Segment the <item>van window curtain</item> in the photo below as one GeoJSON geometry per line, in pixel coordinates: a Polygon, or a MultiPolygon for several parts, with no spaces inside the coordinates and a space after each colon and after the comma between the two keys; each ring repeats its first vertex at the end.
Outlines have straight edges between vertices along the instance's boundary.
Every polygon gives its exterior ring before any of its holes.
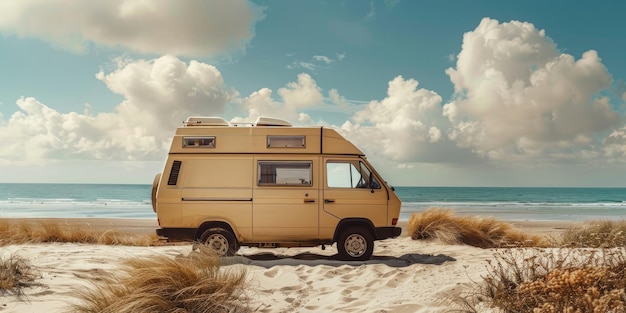
{"type": "Polygon", "coordinates": [[[264,184],[271,183],[276,183],[276,171],[277,165],[273,164],[261,164],[260,166],[261,172],[260,183],[264,184]]]}

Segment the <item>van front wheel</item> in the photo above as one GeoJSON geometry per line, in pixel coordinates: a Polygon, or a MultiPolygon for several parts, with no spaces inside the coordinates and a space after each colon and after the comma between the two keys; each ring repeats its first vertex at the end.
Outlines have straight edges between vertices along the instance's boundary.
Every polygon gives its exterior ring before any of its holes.
{"type": "Polygon", "coordinates": [[[229,231],[222,228],[210,228],[203,233],[200,238],[201,243],[205,244],[209,248],[215,251],[220,256],[233,256],[237,252],[238,248],[237,240],[233,234],[229,231]]]}
{"type": "Polygon", "coordinates": [[[371,232],[362,227],[350,227],[341,233],[337,245],[339,256],[342,260],[351,261],[351,260],[356,261],[369,260],[373,253],[374,241],[371,232]]]}

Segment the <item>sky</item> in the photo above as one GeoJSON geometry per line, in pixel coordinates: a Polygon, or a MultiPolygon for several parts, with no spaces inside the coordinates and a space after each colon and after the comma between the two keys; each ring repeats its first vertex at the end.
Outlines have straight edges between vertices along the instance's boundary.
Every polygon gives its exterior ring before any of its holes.
{"type": "Polygon", "coordinates": [[[162,171],[173,132],[189,115],[220,116],[232,122],[253,121],[260,115],[285,119],[297,126],[320,125],[333,128],[361,148],[384,179],[395,186],[499,186],[626,187],[626,25],[624,1],[471,1],[347,0],[343,1],[179,0],[3,0],[0,4],[0,183],[98,183],[151,184],[153,176],[162,171]]]}

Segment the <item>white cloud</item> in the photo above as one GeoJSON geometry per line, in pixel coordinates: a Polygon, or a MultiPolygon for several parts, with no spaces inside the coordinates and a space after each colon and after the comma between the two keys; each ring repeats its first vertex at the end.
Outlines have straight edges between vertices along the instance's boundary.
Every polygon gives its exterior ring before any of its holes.
{"type": "Polygon", "coordinates": [[[464,35],[462,50],[459,54],[456,68],[451,68],[446,71],[455,87],[456,98],[444,106],[444,113],[454,125],[448,136],[457,142],[460,147],[469,147],[479,155],[489,159],[510,161],[517,160],[551,161],[594,158],[598,154],[593,148],[600,143],[598,139],[620,125],[621,121],[618,113],[612,109],[608,98],[598,97],[598,93],[611,85],[612,78],[595,51],[586,51],[578,61],[572,56],[558,51],[553,41],[545,35],[544,30],[537,30],[532,24],[513,21],[501,24],[495,20],[484,18],[476,29],[464,35]]]}
{"type": "Polygon", "coordinates": [[[604,141],[604,149],[603,153],[609,162],[614,163],[622,163],[626,162],[626,126],[622,126],[621,128],[613,131],[604,141]]]}
{"type": "Polygon", "coordinates": [[[280,88],[277,91],[284,101],[285,107],[291,110],[298,110],[317,105],[323,104],[323,96],[320,89],[317,85],[316,81],[309,75],[305,73],[300,73],[297,78],[297,82],[289,82],[286,87],[280,88]]]}
{"type": "Polygon", "coordinates": [[[214,66],[196,61],[190,61],[188,65],[173,56],[166,55],[157,59],[146,61],[141,60],[132,62],[128,64],[121,64],[116,71],[106,74],[101,71],[96,76],[101,80],[114,92],[124,96],[124,100],[116,109],[116,115],[129,124],[139,125],[151,133],[164,136],[183,121],[190,115],[218,115],[223,112],[226,104],[237,96],[237,92],[225,86],[221,73],[214,66]]]}
{"type": "Polygon", "coordinates": [[[31,0],[5,0],[0,3],[0,31],[26,37],[37,37],[69,50],[79,52],[84,50],[90,43],[113,47],[124,47],[140,53],[172,54],[190,56],[210,56],[234,50],[244,49],[253,36],[255,23],[264,17],[262,9],[245,0],[190,0],[186,1],[170,0],[153,1],[133,0],[49,0],[45,1],[31,0]]]}
{"type": "MultiPolygon", "coordinates": [[[[320,68],[330,68],[329,65],[338,61],[342,61],[345,57],[345,53],[336,53],[336,59],[323,55],[315,55],[311,57],[310,61],[295,60],[286,66],[287,69],[305,69],[310,71],[314,71],[320,68]]],[[[293,54],[287,54],[288,57],[292,57],[296,55],[293,54]]]]}
{"type": "Polygon", "coordinates": [[[350,104],[348,102],[345,97],[341,96],[337,90],[333,88],[329,91],[328,96],[329,94],[329,99],[333,104],[337,105],[340,110],[344,112],[347,112],[349,108],[350,104]]]}
{"type": "Polygon", "coordinates": [[[165,56],[154,60],[146,61],[141,60],[122,63],[116,71],[106,74],[101,72],[96,75],[114,92],[122,95],[125,100],[117,106],[113,112],[92,114],[87,107],[83,113],[61,113],[31,97],[18,99],[17,104],[20,110],[12,115],[0,129],[0,139],[7,143],[0,152],[0,159],[4,162],[33,162],[48,159],[92,159],[141,160],[161,159],[167,148],[175,127],[179,125],[190,115],[221,115],[226,104],[237,96],[236,92],[226,87],[220,73],[215,67],[194,61],[187,64],[172,56],[165,56]]]}
{"type": "Polygon", "coordinates": [[[303,112],[310,108],[324,106],[324,99],[321,91],[316,82],[309,74],[302,73],[297,76],[297,82],[289,82],[286,87],[279,88],[278,93],[282,101],[278,102],[272,99],[272,90],[267,88],[263,88],[246,97],[242,101],[248,112],[248,118],[237,117],[232,121],[251,121],[260,116],[268,116],[286,119],[299,124],[311,124],[313,123],[309,116],[303,112]]]}
{"type": "Polygon", "coordinates": [[[428,161],[430,150],[437,148],[431,145],[441,140],[441,128],[447,126],[447,121],[443,118],[441,105],[442,99],[437,93],[424,89],[417,89],[419,83],[412,79],[405,80],[402,76],[398,76],[388,83],[387,97],[380,101],[372,101],[363,109],[355,113],[352,122],[348,121],[341,126],[341,131],[359,146],[368,152],[390,159],[402,161],[413,161],[417,160],[428,161]]]}
{"type": "Polygon", "coordinates": [[[320,55],[314,55],[313,58],[314,60],[328,64],[332,63],[335,61],[326,56],[320,55]]]}
{"type": "Polygon", "coordinates": [[[288,69],[306,69],[310,71],[314,71],[318,66],[314,63],[301,61],[293,61],[293,62],[285,67],[288,69]]]}

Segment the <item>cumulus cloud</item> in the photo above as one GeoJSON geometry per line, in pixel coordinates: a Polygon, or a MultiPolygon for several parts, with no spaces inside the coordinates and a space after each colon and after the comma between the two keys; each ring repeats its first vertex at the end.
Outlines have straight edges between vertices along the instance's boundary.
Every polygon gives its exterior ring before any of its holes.
{"type": "Polygon", "coordinates": [[[89,43],[113,47],[123,47],[142,53],[169,54],[191,56],[211,56],[229,51],[244,49],[254,35],[255,23],[264,17],[262,9],[245,0],[192,0],[186,1],[170,0],[154,1],[132,0],[50,0],[46,1],[30,0],[5,0],[0,3],[0,31],[26,37],[37,37],[69,50],[79,52],[85,50],[89,43]]]}
{"type": "Polygon", "coordinates": [[[279,88],[278,92],[284,101],[285,107],[289,110],[297,110],[321,104],[323,103],[323,97],[321,91],[316,82],[310,75],[303,73],[298,75],[297,82],[289,82],[286,87],[279,88]]]}
{"type": "Polygon", "coordinates": [[[302,73],[297,76],[297,81],[288,83],[285,87],[279,88],[278,91],[281,101],[276,101],[272,99],[273,91],[268,88],[263,88],[242,99],[242,101],[248,113],[248,117],[237,117],[232,120],[236,122],[247,121],[251,121],[260,116],[268,116],[275,117],[297,122],[299,124],[312,124],[313,122],[308,114],[304,113],[305,110],[315,107],[319,107],[325,104],[321,89],[317,85],[316,81],[309,75],[305,73],[302,73]]]}
{"type": "Polygon", "coordinates": [[[110,73],[99,72],[96,77],[104,82],[110,90],[123,96],[125,100],[117,107],[115,113],[120,119],[145,128],[148,132],[160,134],[170,131],[190,115],[217,115],[222,114],[227,103],[237,97],[237,92],[233,89],[226,86],[218,69],[211,65],[191,60],[188,65],[174,56],[167,55],[156,59],[147,61],[143,60],[133,61],[127,63],[122,61],[118,62],[118,69],[110,73]]]}
{"type": "Polygon", "coordinates": [[[574,56],[559,52],[554,42],[541,30],[536,29],[532,24],[514,21],[506,24],[485,17],[476,29],[464,34],[462,49],[457,58],[456,68],[450,68],[446,71],[455,87],[455,99],[444,106],[443,113],[454,126],[447,135],[461,147],[468,147],[481,156],[494,160],[526,160],[530,157],[539,160],[553,161],[567,159],[596,157],[598,153],[594,147],[602,142],[600,138],[621,125],[621,117],[612,107],[608,98],[598,96],[599,92],[611,86],[612,77],[595,51],[586,51],[578,61],[574,56]]]}
{"type": "Polygon", "coordinates": [[[188,65],[173,56],[164,56],[157,59],[119,62],[118,69],[110,73],[99,72],[96,76],[114,92],[123,96],[125,100],[117,106],[113,112],[92,113],[87,106],[84,112],[61,113],[31,97],[18,99],[17,104],[20,110],[12,115],[0,129],[0,139],[7,143],[0,152],[0,157],[4,162],[21,160],[32,161],[46,159],[88,159],[141,160],[161,159],[167,148],[175,127],[181,124],[189,115],[221,115],[227,103],[237,96],[236,92],[225,86],[220,72],[213,66],[192,60],[188,65]]]}
{"type": "Polygon", "coordinates": [[[626,158],[626,126],[622,126],[621,128],[613,131],[604,141],[603,151],[603,155],[609,162],[614,163],[624,163],[626,158]]]}
{"type": "Polygon", "coordinates": [[[385,158],[401,161],[429,161],[427,155],[429,150],[434,147],[426,148],[429,144],[440,142],[442,135],[441,128],[447,124],[442,114],[441,98],[437,93],[424,89],[418,89],[418,82],[412,79],[408,79],[398,76],[388,83],[387,97],[380,101],[372,101],[363,109],[355,113],[352,120],[345,123],[341,126],[341,131],[364,149],[385,158]]]}

